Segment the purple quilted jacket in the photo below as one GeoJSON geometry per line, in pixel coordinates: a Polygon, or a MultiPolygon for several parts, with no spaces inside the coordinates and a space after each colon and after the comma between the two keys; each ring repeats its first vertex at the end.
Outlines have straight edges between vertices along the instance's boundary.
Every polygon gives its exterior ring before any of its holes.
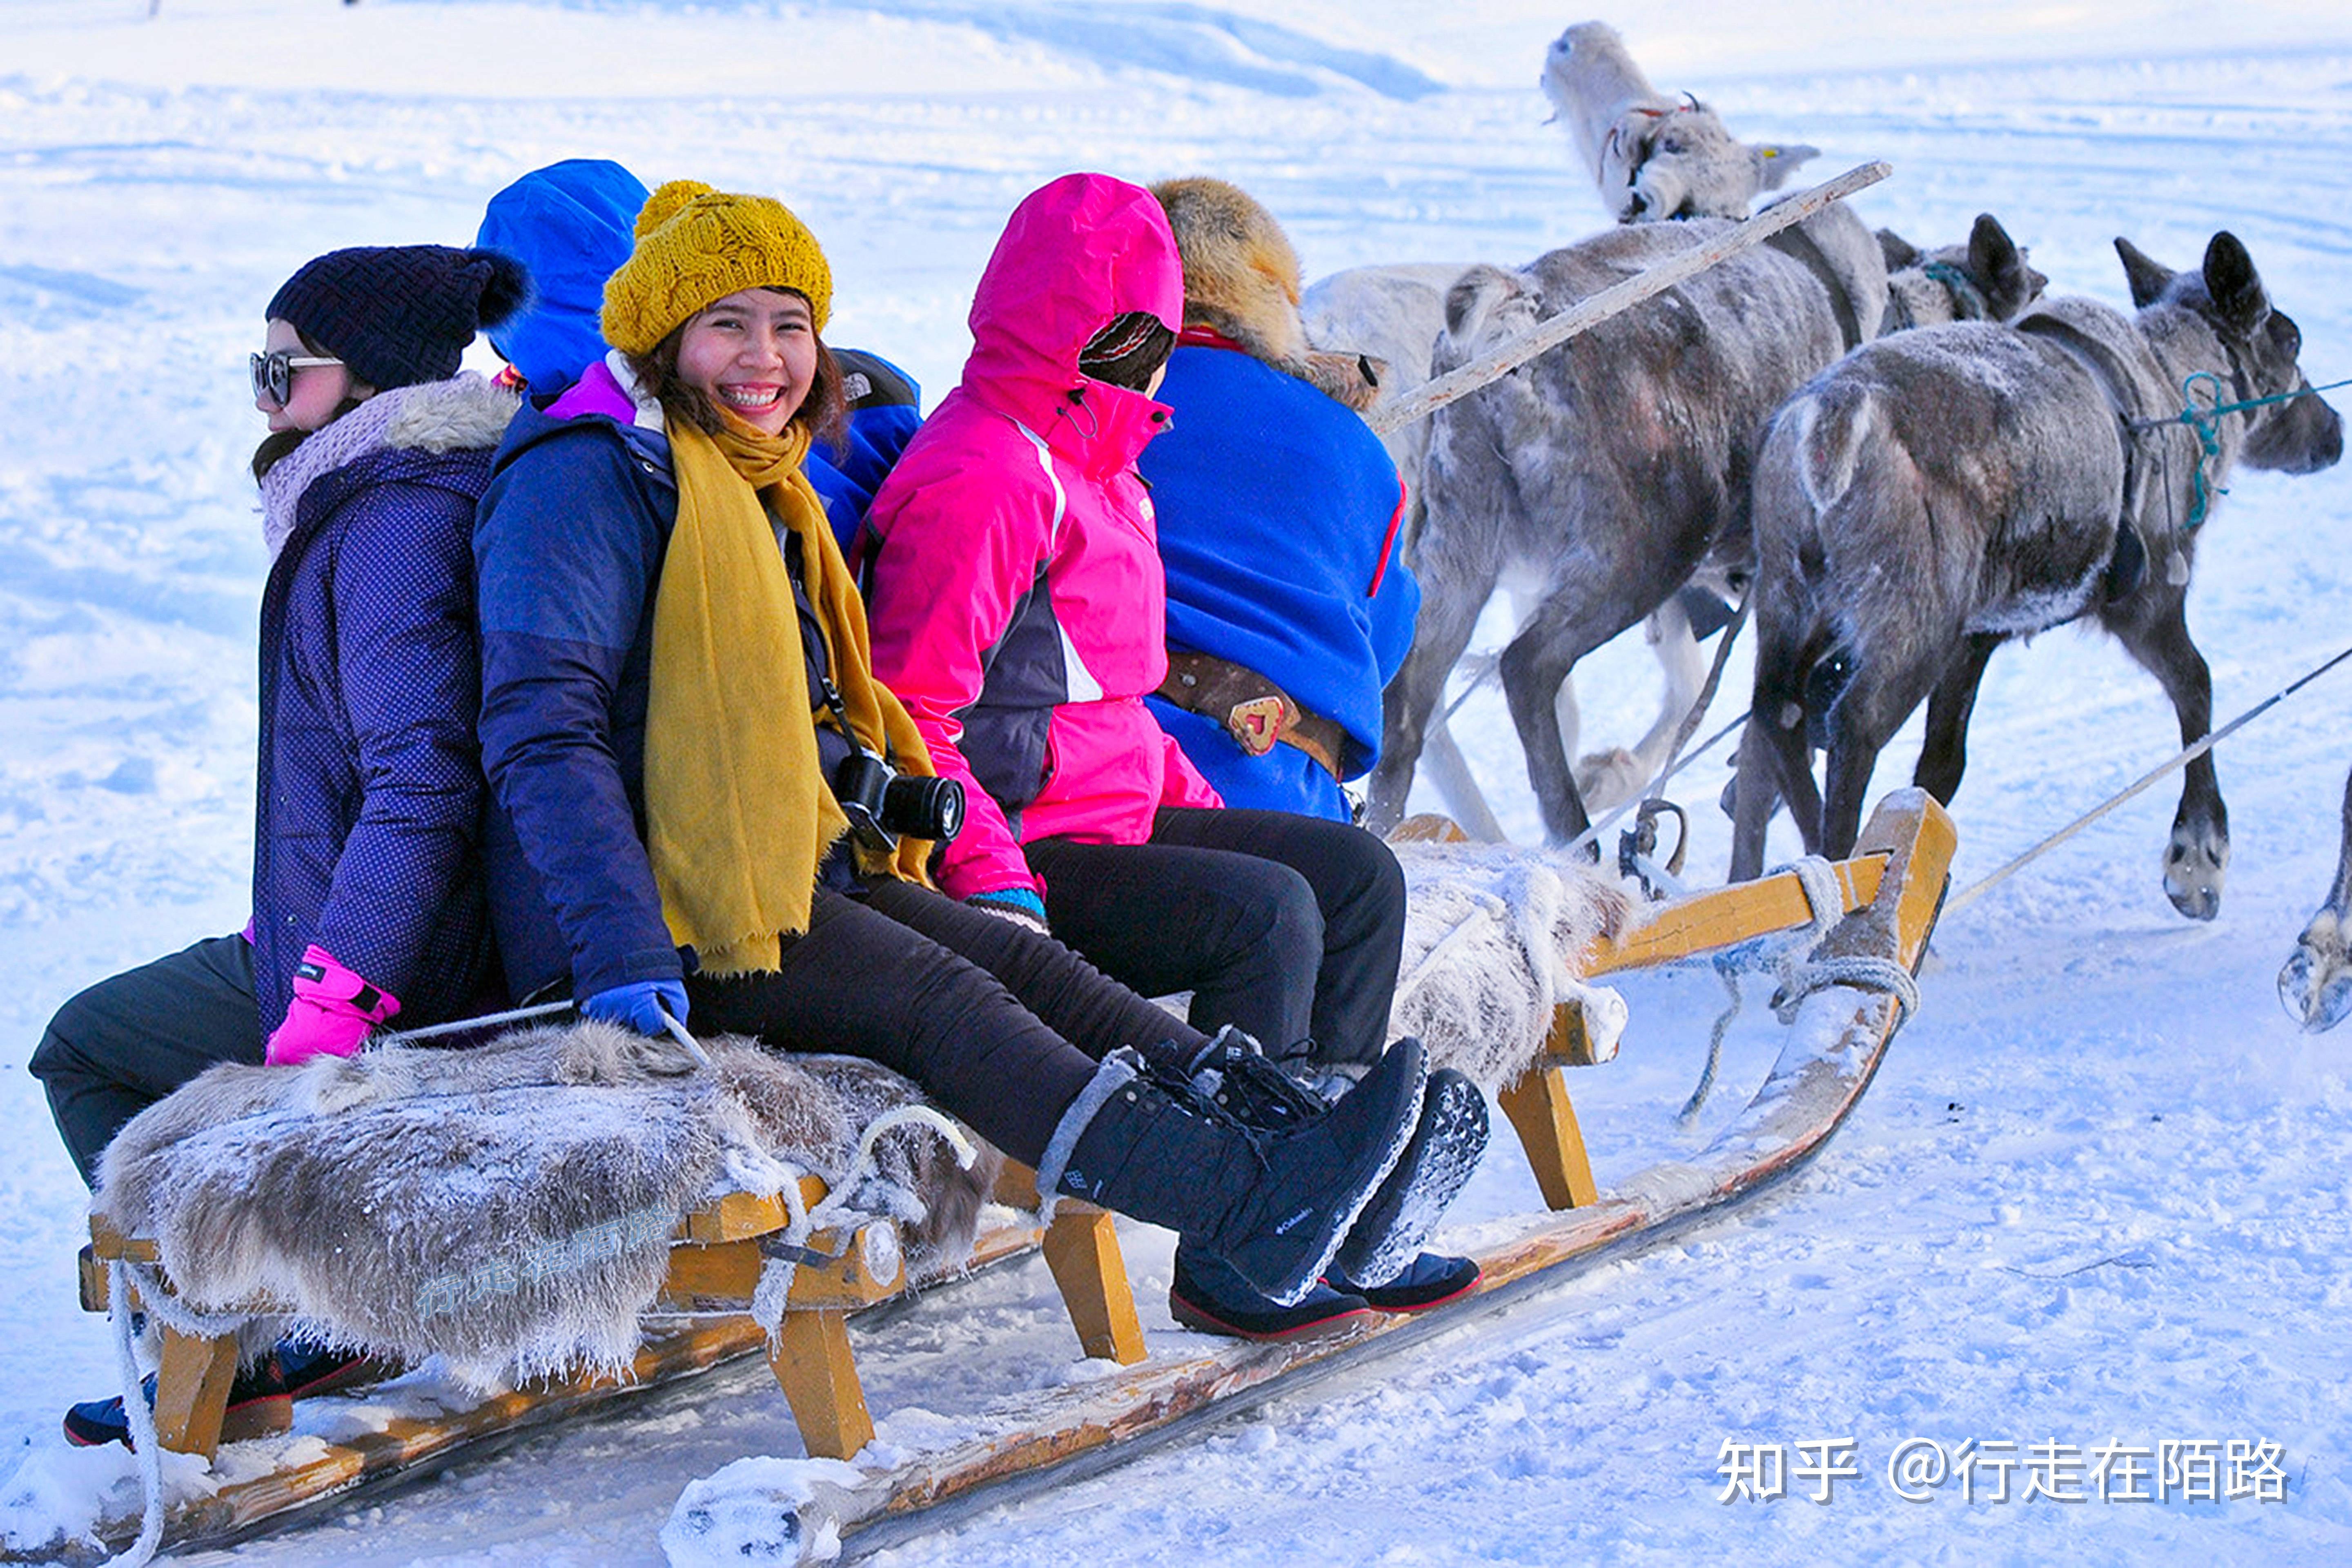
{"type": "Polygon", "coordinates": [[[474,509],[515,399],[475,375],[383,393],[312,437],[270,471],[263,486],[266,527],[278,553],[264,593],[260,628],[260,723],[253,885],[257,1004],[265,1034],[283,1017],[300,954],[312,942],[402,1003],[396,1027],[437,1022],[503,1003],[491,951],[478,843],[485,795],[475,729],[479,700],[471,542],[474,509]]]}

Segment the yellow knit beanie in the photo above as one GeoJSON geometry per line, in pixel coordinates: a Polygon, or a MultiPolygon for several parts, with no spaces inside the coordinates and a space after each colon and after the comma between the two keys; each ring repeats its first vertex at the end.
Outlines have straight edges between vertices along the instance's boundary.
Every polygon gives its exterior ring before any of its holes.
{"type": "Polygon", "coordinates": [[[751,288],[788,288],[807,297],[815,329],[822,333],[830,313],[831,275],[824,255],[806,226],[782,204],[770,197],[720,192],[698,181],[666,182],[649,196],[635,220],[634,253],[605,283],[601,320],[604,339],[626,353],[647,354],[673,330],[716,300],[751,288]]]}

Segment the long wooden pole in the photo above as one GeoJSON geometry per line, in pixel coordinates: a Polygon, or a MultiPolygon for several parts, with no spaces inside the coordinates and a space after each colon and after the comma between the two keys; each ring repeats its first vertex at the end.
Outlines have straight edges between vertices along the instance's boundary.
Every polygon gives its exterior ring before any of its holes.
{"type": "Polygon", "coordinates": [[[1772,206],[1706,243],[1648,268],[1538,324],[1524,334],[1470,363],[1416,387],[1397,401],[1372,410],[1367,419],[1375,434],[1388,435],[1475,391],[1571,338],[1885,178],[1893,172],[1885,161],[1873,161],[1772,206]]]}

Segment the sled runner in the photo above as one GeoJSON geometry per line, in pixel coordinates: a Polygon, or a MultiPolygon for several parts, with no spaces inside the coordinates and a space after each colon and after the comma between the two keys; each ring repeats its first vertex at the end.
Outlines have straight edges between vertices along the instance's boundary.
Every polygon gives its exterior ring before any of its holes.
{"type": "MultiPolygon", "coordinates": [[[[1868,1084],[1906,1011],[1899,972],[1916,970],[1939,909],[1956,837],[1949,819],[1923,792],[1904,791],[1880,806],[1851,858],[1803,877],[1787,872],[1661,906],[1647,920],[1593,942],[1580,967],[1590,976],[1704,957],[1812,925],[1826,931],[1811,952],[1812,994],[1791,1001],[1796,1024],[1766,1083],[1703,1151],[1642,1170],[1608,1193],[1598,1192],[1570,1100],[1568,1069],[1602,1056],[1570,1005],[1557,1015],[1544,1058],[1498,1096],[1552,1209],[1480,1257],[1486,1280],[1469,1298],[1418,1315],[1379,1316],[1330,1340],[1286,1343],[1217,1342],[1180,1356],[1148,1359],[1108,1215],[1065,1202],[1049,1227],[1019,1224],[982,1233],[971,1261],[982,1265],[1042,1247],[1087,1351],[1126,1370],[1009,1401],[987,1418],[982,1435],[861,1472],[813,1464],[806,1486],[775,1500],[777,1541],[811,1547],[838,1536],[853,1555],[940,1525],[964,1511],[1110,1466],[1200,1426],[1411,1344],[1475,1314],[1650,1244],[1761,1191],[1802,1164],[1837,1128],[1868,1084]]],[[[763,1237],[772,1248],[789,1220],[782,1202],[737,1195],[696,1211],[674,1239],[663,1307],[734,1308],[740,1314],[651,1321],[628,1380],[583,1378],[537,1384],[333,1439],[284,1435],[221,1445],[221,1406],[236,1352],[232,1342],[169,1336],[156,1411],[165,1447],[216,1458],[209,1492],[176,1502],[165,1529],[172,1545],[219,1544],[283,1524],[366,1489],[488,1451],[523,1434],[766,1350],[813,1457],[850,1458],[874,1433],[842,1326],[846,1314],[910,1292],[894,1236],[810,1237],[775,1348],[743,1308],[759,1276],[763,1237]]],[[[95,1259],[153,1258],[153,1242],[98,1230],[95,1259]]],[[[1008,1165],[997,1194],[1019,1206],[1035,1205],[1028,1172],[1008,1165]]],[[[103,1282],[85,1261],[84,1304],[104,1308],[103,1282]]],[[[137,1531],[134,1515],[99,1527],[118,1544],[137,1531]]]]}

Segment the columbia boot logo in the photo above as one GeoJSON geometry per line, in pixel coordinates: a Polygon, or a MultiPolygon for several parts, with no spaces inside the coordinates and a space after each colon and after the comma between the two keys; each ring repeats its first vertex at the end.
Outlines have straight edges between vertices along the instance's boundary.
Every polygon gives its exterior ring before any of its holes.
{"type": "Polygon", "coordinates": [[[1311,1206],[1299,1210],[1274,1227],[1274,1234],[1279,1236],[1286,1235],[1297,1225],[1310,1216],[1315,1212],[1311,1206]]]}

